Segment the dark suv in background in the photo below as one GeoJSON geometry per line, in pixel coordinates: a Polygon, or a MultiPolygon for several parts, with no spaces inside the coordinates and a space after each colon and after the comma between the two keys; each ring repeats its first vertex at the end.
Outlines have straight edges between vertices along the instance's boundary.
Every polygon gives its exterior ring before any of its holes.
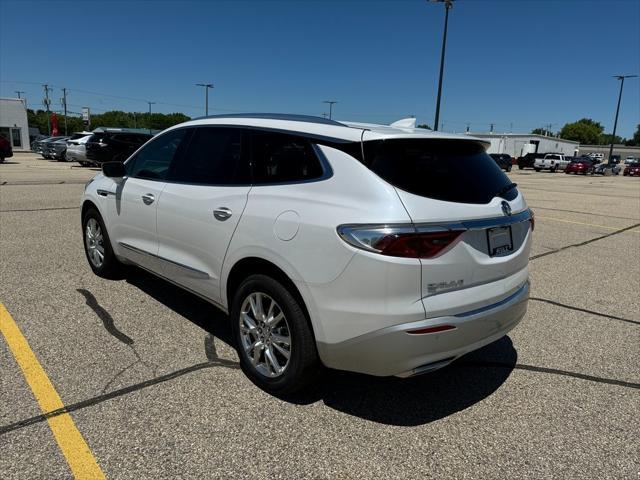
{"type": "Polygon", "coordinates": [[[544,158],[545,154],[543,153],[527,153],[527,154],[518,158],[517,163],[519,169],[530,168],[534,168],[534,163],[536,159],[540,158],[544,158]]]}
{"type": "Polygon", "coordinates": [[[150,134],[136,133],[121,131],[105,131],[103,132],[95,132],[86,144],[86,156],[88,160],[97,164],[113,161],[123,162],[141,146],[154,136],[150,134]]]}
{"type": "Polygon", "coordinates": [[[498,166],[503,170],[507,171],[507,172],[511,171],[512,165],[512,157],[507,154],[490,154],[490,157],[492,157],[498,166]]]}

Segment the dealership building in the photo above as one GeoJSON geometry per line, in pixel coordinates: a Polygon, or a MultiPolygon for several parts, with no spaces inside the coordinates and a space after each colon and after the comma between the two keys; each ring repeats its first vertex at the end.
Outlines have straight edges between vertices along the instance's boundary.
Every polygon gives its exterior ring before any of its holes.
{"type": "Polygon", "coordinates": [[[475,133],[468,133],[471,135],[489,141],[491,144],[487,151],[490,153],[505,153],[513,157],[519,157],[529,152],[538,153],[559,153],[570,156],[575,156],[579,155],[580,147],[579,142],[559,138],[533,134],[515,134],[511,133],[499,134],[475,133]]]}
{"type": "Polygon", "coordinates": [[[29,131],[26,108],[23,99],[5,98],[0,98],[0,134],[7,138],[10,142],[14,151],[26,151],[30,150],[29,131]]]}

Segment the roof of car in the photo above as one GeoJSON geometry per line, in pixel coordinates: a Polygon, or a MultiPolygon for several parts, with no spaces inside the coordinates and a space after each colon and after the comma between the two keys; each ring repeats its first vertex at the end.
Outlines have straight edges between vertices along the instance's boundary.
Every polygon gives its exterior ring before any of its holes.
{"type": "Polygon", "coordinates": [[[350,141],[402,138],[415,138],[471,140],[486,143],[488,141],[467,135],[443,133],[420,128],[403,128],[380,124],[339,121],[318,117],[303,115],[271,113],[245,113],[241,114],[217,115],[197,118],[170,128],[177,128],[183,126],[212,125],[235,125],[303,133],[307,135],[350,141]]]}

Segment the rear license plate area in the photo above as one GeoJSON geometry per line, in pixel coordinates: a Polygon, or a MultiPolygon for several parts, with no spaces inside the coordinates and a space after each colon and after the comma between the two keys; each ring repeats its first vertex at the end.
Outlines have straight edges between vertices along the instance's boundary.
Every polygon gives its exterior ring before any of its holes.
{"type": "Polygon", "coordinates": [[[513,242],[511,228],[510,226],[505,226],[503,227],[499,227],[487,229],[487,234],[488,250],[491,257],[504,255],[513,251],[513,242]]]}

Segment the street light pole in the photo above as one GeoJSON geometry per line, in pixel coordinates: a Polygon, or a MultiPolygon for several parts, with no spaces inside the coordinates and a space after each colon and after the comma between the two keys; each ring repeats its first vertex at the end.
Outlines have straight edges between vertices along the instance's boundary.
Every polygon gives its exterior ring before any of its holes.
{"type": "Polygon", "coordinates": [[[429,0],[431,1],[435,1],[439,3],[445,3],[445,19],[443,35],[441,55],[439,77],[436,108],[435,114],[434,127],[434,131],[438,130],[440,111],[441,96],[443,76],[446,44],[448,21],[449,10],[451,9],[453,0],[429,0]]]}
{"type": "Polygon", "coordinates": [[[615,138],[618,118],[621,101],[624,83],[625,78],[634,78],[638,75],[616,75],[612,77],[621,80],[619,95],[615,117],[613,130],[609,152],[609,159],[608,161],[610,165],[612,157],[615,138]]]}
{"type": "Polygon", "coordinates": [[[323,101],[323,103],[325,103],[329,104],[329,119],[332,119],[332,110],[333,104],[339,103],[336,101],[323,101]]]}
{"type": "Polygon", "coordinates": [[[155,102],[148,101],[149,109],[149,134],[151,134],[151,105],[157,103],[155,102]]]}
{"type": "Polygon", "coordinates": [[[201,86],[205,88],[205,116],[208,116],[209,103],[208,98],[208,90],[213,88],[213,84],[209,84],[199,83],[195,85],[197,86],[201,86]]]}

